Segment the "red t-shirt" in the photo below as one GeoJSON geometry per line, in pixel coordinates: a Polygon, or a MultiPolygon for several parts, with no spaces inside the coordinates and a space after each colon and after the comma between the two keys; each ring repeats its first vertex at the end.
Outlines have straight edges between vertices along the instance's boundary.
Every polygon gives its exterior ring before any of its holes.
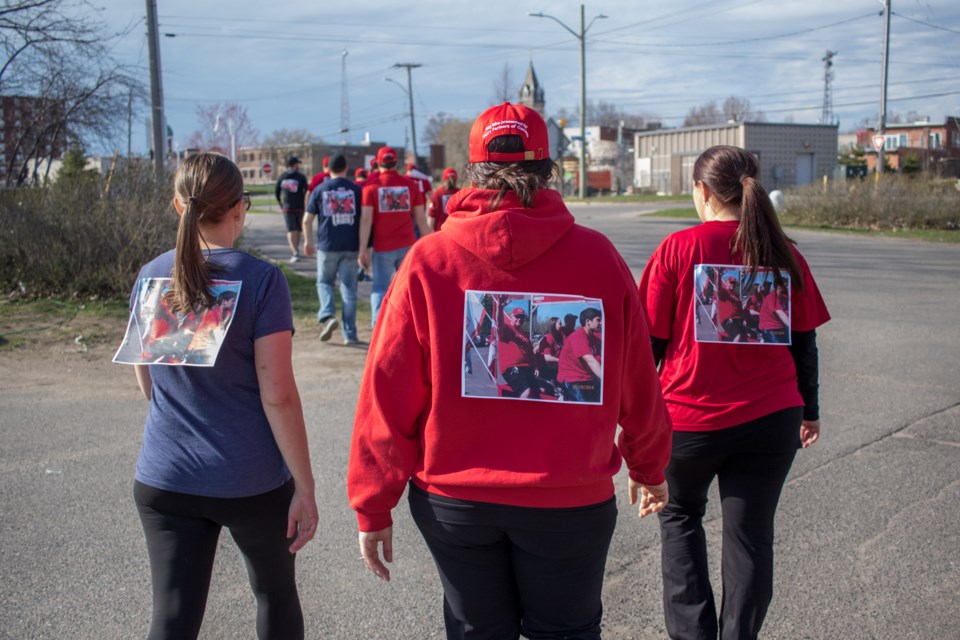
{"type": "Polygon", "coordinates": [[[412,246],[416,239],[414,232],[413,207],[424,204],[419,188],[407,178],[398,174],[395,170],[385,170],[378,175],[375,181],[368,178],[368,182],[363,189],[362,205],[373,207],[374,251],[385,252],[412,246]]]}
{"type": "Polygon", "coordinates": [[[522,367],[533,366],[534,362],[532,343],[529,337],[511,325],[508,321],[503,321],[499,327],[498,346],[498,357],[501,373],[513,367],[522,367]]]}
{"type": "Polygon", "coordinates": [[[428,214],[434,218],[434,231],[439,231],[443,223],[448,217],[446,210],[446,204],[450,197],[460,189],[448,190],[446,186],[442,186],[433,191],[430,199],[429,210],[428,214]]]}
{"type": "MultiPolygon", "coordinates": [[[[664,395],[676,431],[708,431],[736,426],[786,408],[804,405],[798,390],[794,361],[787,346],[721,342],[696,342],[696,328],[694,267],[699,264],[734,265],[743,263],[739,256],[730,256],[729,243],[740,223],[723,221],[705,223],[667,236],[650,259],[641,278],[639,292],[648,316],[651,336],[670,340],[660,375],[664,395]]],[[[792,290],[791,316],[792,330],[811,331],[831,318],[803,255],[793,248],[802,272],[804,291],[792,290]]]]}
{"type": "Polygon", "coordinates": [[[779,311],[785,312],[780,295],[775,292],[772,292],[764,298],[760,308],[759,327],[761,330],[782,329],[787,328],[780,317],[776,312],[779,311]]]}
{"type": "Polygon", "coordinates": [[[330,177],[330,172],[323,172],[314,175],[310,181],[307,190],[312,192],[315,188],[321,184],[330,177]]]}
{"type": "Polygon", "coordinates": [[[584,355],[593,355],[599,362],[601,351],[601,340],[594,334],[588,336],[585,330],[581,327],[573,332],[565,341],[560,354],[557,379],[560,382],[580,382],[593,381],[595,377],[592,371],[583,359],[584,355]]]}

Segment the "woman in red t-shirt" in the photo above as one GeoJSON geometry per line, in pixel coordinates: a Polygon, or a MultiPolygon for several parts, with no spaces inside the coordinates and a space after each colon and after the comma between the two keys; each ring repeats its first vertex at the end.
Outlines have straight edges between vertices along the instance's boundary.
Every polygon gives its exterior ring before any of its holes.
{"type": "Polygon", "coordinates": [[[433,191],[429,201],[428,222],[433,231],[439,231],[447,217],[446,204],[450,197],[460,189],[457,185],[458,175],[455,169],[447,167],[442,174],[443,185],[433,191]]]}
{"type": "MultiPolygon", "coordinates": [[[[718,638],[756,638],[773,595],[773,520],[780,493],[798,448],[812,445],[819,437],[816,329],[830,317],[805,261],[782,230],[768,196],[758,181],[758,164],[753,155],[739,148],[722,146],[706,150],[693,165],[694,203],[703,224],[669,235],[650,259],[639,286],[648,316],[655,361],[662,364],[660,377],[674,429],[671,460],[666,473],[670,490],[669,503],[660,514],[666,628],[671,638],[718,638]],[[709,485],[717,477],[723,518],[722,597],[719,618],[709,577],[706,542],[702,524],[709,485]],[[743,315],[758,284],[772,282],[775,292],[766,294],[763,304],[779,324],[776,339],[748,340],[743,315]],[[698,273],[722,274],[717,284],[719,332],[697,322],[696,278],[698,273]]],[[[762,308],[759,329],[765,327],[762,308]]]]}

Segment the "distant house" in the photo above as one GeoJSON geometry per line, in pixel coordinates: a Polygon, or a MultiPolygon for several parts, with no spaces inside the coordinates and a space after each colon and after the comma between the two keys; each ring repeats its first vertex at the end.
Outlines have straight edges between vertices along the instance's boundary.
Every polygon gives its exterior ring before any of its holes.
{"type": "MultiPolygon", "coordinates": [[[[924,121],[907,124],[891,124],[886,126],[884,150],[885,163],[894,170],[902,171],[908,163],[908,158],[915,159],[917,170],[949,177],[960,177],[960,118],[951,115],[941,124],[924,121]]],[[[877,153],[873,141],[876,129],[867,129],[858,132],[858,143],[864,150],[869,172],[875,171],[877,162],[877,153]]]]}
{"type": "Polygon", "coordinates": [[[634,133],[634,187],[641,189],[648,189],[667,194],[687,194],[693,191],[692,171],[695,160],[707,148],[717,145],[730,145],[748,150],[758,158],[760,165],[760,182],[769,190],[813,183],[825,176],[833,177],[837,162],[838,134],[836,125],[741,122],[634,133]]]}

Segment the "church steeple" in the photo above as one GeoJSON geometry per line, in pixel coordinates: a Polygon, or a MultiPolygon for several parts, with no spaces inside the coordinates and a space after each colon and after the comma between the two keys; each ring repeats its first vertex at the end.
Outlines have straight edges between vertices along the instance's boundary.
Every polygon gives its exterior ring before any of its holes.
{"type": "Polygon", "coordinates": [[[519,103],[535,110],[545,117],[545,96],[544,91],[538,80],[531,60],[523,83],[519,92],[519,103]]]}

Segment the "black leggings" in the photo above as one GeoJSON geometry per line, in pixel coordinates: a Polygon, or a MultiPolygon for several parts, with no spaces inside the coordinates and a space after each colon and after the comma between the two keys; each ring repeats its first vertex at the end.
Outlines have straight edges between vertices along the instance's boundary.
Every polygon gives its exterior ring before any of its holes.
{"type": "Polygon", "coordinates": [[[514,640],[522,634],[529,639],[564,638],[583,640],[599,640],[602,612],[601,595],[606,557],[618,515],[615,500],[577,508],[528,508],[450,499],[425,492],[411,483],[408,494],[410,510],[436,563],[444,591],[444,618],[447,640],[514,640]]]}
{"type": "Polygon", "coordinates": [[[250,497],[229,499],[205,497],[160,490],[135,481],[134,497],[143,527],[150,560],[153,591],[153,616],[148,640],[197,638],[203,618],[220,530],[226,526],[244,557],[251,586],[257,602],[257,636],[261,639],[303,639],[304,625],[295,579],[295,556],[287,550],[293,540],[286,536],[288,510],[294,489],[290,481],[276,490],[250,497]]]}
{"type": "Polygon", "coordinates": [[[797,450],[802,408],[793,407],[733,428],[710,432],[674,433],[672,458],[666,471],[670,494],[669,503],[659,515],[662,546],[662,567],[665,619],[669,637],[675,640],[715,640],[748,640],[757,638],[773,595],[773,562],[774,518],[781,491],[797,450]],[[722,513],[722,545],[721,556],[722,598],[719,615],[710,582],[706,538],[702,523],[706,507],[708,488],[717,477],[722,513]]]}

